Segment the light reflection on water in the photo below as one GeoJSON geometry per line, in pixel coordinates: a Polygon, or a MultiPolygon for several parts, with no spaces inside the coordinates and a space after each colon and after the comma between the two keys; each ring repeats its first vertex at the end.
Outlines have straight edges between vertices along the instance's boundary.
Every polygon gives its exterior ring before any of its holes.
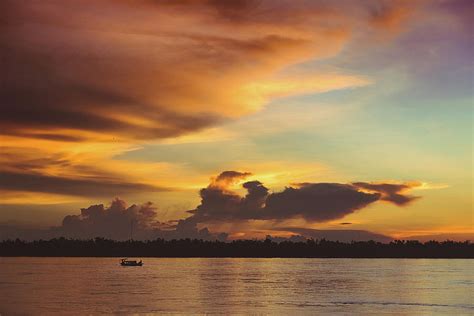
{"type": "Polygon", "coordinates": [[[36,314],[167,313],[201,314],[206,313],[241,314],[335,313],[348,314],[380,313],[397,315],[414,314],[474,314],[474,260],[408,259],[289,259],[145,258],[143,267],[120,267],[117,258],[0,258],[0,314],[36,314]]]}

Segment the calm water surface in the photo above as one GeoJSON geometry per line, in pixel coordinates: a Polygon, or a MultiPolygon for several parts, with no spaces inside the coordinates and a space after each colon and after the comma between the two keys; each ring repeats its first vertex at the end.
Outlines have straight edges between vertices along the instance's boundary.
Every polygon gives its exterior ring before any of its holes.
{"type": "Polygon", "coordinates": [[[474,315],[474,260],[390,259],[203,259],[145,258],[143,267],[121,267],[115,258],[0,258],[0,314],[58,314],[149,313],[203,314],[208,313],[231,314],[326,314],[368,314],[418,315],[423,314],[474,315]]]}

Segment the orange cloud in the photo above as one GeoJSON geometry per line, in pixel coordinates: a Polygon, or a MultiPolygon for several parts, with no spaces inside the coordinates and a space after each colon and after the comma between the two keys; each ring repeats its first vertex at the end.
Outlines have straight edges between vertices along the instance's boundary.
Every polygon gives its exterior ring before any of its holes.
{"type": "MultiPolygon", "coordinates": [[[[84,196],[146,190],[151,191],[164,189],[163,183],[174,180],[172,174],[178,168],[184,175],[183,166],[119,161],[114,159],[115,154],[136,148],[135,144],[145,141],[189,136],[220,124],[257,111],[276,98],[363,86],[371,83],[370,79],[363,76],[338,72],[300,73],[291,68],[302,63],[335,56],[352,40],[354,31],[368,32],[374,27],[373,14],[376,3],[359,3],[247,1],[146,1],[120,2],[103,0],[85,3],[57,1],[39,2],[6,1],[3,6],[6,13],[0,22],[2,29],[2,70],[0,132],[2,147],[2,189],[13,194],[38,192],[44,195],[71,195],[84,196]],[[156,170],[163,171],[168,176],[157,180],[156,170]]],[[[377,14],[395,24],[403,20],[392,18],[383,9],[377,14]]],[[[402,7],[407,10],[408,5],[390,4],[390,11],[402,7]]],[[[190,186],[182,180],[172,182],[180,186],[190,186]]]]}
{"type": "Polygon", "coordinates": [[[61,1],[43,3],[7,2],[9,14],[4,21],[4,45],[2,55],[6,62],[3,71],[7,80],[2,85],[2,115],[0,125],[5,133],[25,137],[77,141],[104,136],[138,140],[173,137],[197,131],[214,125],[224,120],[259,110],[272,98],[296,94],[321,92],[367,84],[366,78],[336,74],[319,74],[309,78],[281,76],[281,72],[296,64],[309,60],[330,57],[338,53],[351,38],[351,31],[365,23],[367,29],[371,23],[364,13],[374,10],[371,6],[352,6],[356,13],[347,14],[347,4],[305,3],[292,2],[277,4],[271,1],[250,1],[244,4],[230,5],[207,1],[177,2],[128,2],[97,1],[86,6],[82,3],[65,3],[61,1]]]}

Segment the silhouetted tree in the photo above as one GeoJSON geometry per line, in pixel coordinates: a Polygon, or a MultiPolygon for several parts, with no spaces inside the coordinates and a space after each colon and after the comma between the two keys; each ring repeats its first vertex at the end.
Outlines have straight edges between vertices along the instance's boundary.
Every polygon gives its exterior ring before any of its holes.
{"type": "Polygon", "coordinates": [[[372,241],[344,243],[336,241],[310,239],[304,242],[297,242],[289,241],[275,242],[268,238],[264,240],[236,240],[228,242],[191,239],[169,240],[160,239],[145,241],[116,241],[98,237],[94,239],[83,240],[60,238],[27,242],[19,239],[0,241],[0,256],[62,256],[81,257],[85,256],[94,257],[286,257],[319,258],[329,257],[338,258],[474,258],[474,245],[468,241],[462,242],[446,241],[442,242],[430,241],[423,243],[413,240],[398,240],[388,243],[383,243],[372,241]]]}

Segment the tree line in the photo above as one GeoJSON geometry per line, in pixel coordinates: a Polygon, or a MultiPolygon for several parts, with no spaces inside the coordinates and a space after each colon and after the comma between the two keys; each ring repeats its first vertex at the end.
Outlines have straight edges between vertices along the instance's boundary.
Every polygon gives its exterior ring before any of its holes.
{"type": "Polygon", "coordinates": [[[322,239],[318,240],[309,239],[301,242],[287,241],[275,242],[270,239],[260,240],[236,240],[229,242],[192,239],[167,240],[161,239],[142,241],[117,241],[101,238],[84,240],[61,238],[56,238],[49,240],[26,241],[20,240],[5,240],[0,243],[0,256],[28,256],[51,257],[61,256],[70,257],[238,257],[261,258],[279,257],[284,258],[474,258],[474,244],[468,241],[463,242],[449,241],[440,242],[436,241],[421,242],[410,240],[398,240],[387,243],[383,243],[372,241],[361,241],[347,243],[322,239]]]}

